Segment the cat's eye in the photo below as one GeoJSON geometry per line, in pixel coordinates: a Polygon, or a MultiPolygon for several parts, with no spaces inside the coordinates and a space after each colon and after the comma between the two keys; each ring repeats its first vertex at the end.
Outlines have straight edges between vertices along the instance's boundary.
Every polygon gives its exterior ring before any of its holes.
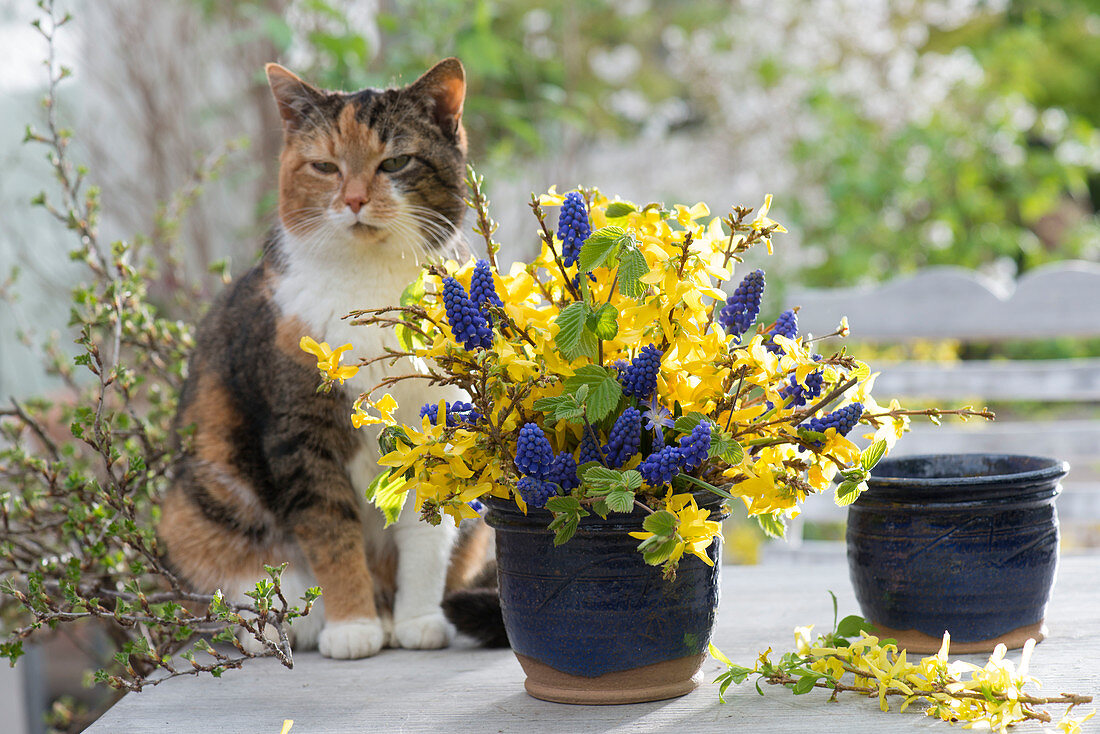
{"type": "Polygon", "coordinates": [[[339,171],[339,167],[335,163],[328,161],[314,161],[310,163],[315,170],[323,174],[329,175],[337,173],[339,171]]]}
{"type": "Polygon", "coordinates": [[[402,155],[383,160],[379,166],[382,171],[387,172],[395,172],[405,167],[410,162],[410,156],[406,155],[402,155]]]}

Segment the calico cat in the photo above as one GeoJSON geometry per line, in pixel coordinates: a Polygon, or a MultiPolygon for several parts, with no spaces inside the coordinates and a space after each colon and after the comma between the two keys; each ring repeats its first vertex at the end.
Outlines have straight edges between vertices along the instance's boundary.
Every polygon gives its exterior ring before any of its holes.
{"type": "MultiPolygon", "coordinates": [[[[477,524],[455,545],[455,528],[421,523],[410,505],[395,525],[384,531],[381,513],[365,504],[364,492],[378,470],[376,444],[350,424],[352,397],[382,381],[384,366],[364,368],[343,387],[321,394],[315,359],[298,348],[302,335],[337,345],[352,341],[358,355],[379,355],[391,342],[391,330],[352,326],[342,317],[354,309],[396,304],[424,258],[460,252],[466,139],[461,120],[465,91],[464,67],[454,58],[443,60],[406,88],[341,93],[318,90],[277,64],[267,65],[268,80],[284,124],[284,147],[280,158],[278,224],[268,236],[260,262],[223,294],[200,325],[176,424],[194,429],[163,502],[159,532],[173,567],[196,589],[239,599],[263,574],[263,564],[290,563],[282,581],[286,599],[296,601],[308,586],[322,586],[322,602],[290,629],[294,644],[337,659],[373,656],[383,645],[434,649],[448,645],[453,631],[440,607],[445,592],[469,587],[483,571],[488,529],[477,524]]],[[[474,620],[453,600],[447,605],[459,627],[497,645],[503,641],[492,603],[479,596],[486,618],[474,620]]],[[[395,389],[405,422],[414,422],[419,406],[444,396],[419,392],[406,381],[395,389]]]]}

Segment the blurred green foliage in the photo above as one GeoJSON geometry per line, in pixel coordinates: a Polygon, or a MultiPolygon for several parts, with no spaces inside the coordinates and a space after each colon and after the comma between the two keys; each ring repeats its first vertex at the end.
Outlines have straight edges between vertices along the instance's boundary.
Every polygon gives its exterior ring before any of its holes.
{"type": "Polygon", "coordinates": [[[978,268],[1008,258],[1019,273],[1053,260],[1097,257],[1100,229],[1094,212],[1100,200],[1100,177],[1093,166],[1072,153],[1096,148],[1100,123],[1100,1],[1023,0],[1011,3],[1005,13],[985,14],[953,31],[933,34],[923,52],[947,53],[965,45],[981,64],[985,78],[978,87],[960,89],[924,120],[891,130],[860,115],[851,101],[819,91],[809,100],[824,121],[825,134],[797,145],[796,156],[811,178],[825,186],[827,206],[795,202],[793,223],[802,229],[806,243],[825,249],[801,274],[808,284],[828,286],[883,279],[927,265],[950,264],[978,268]]]}
{"type": "Polygon", "coordinates": [[[650,99],[663,99],[676,90],[678,84],[664,68],[660,32],[671,25],[699,26],[721,11],[710,4],[686,0],[638,6],[646,12],[633,15],[623,10],[624,3],[610,0],[525,2],[521,0],[409,0],[381,3],[379,12],[364,24],[347,4],[328,0],[235,0],[231,3],[197,0],[208,13],[230,14],[254,33],[266,34],[280,54],[310,58],[309,67],[294,70],[324,87],[347,90],[409,83],[443,57],[458,56],[466,67],[468,84],[464,121],[470,134],[472,158],[492,162],[557,150],[569,134],[629,133],[634,125],[608,108],[607,96],[626,86],[650,99]],[[591,52],[629,46],[629,59],[620,76],[595,74],[588,60],[591,52]]]}

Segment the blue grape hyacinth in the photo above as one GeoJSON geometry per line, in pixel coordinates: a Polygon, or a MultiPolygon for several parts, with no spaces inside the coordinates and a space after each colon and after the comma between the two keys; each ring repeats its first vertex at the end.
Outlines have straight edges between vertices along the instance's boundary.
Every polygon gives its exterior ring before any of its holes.
{"type": "Polygon", "coordinates": [[[557,495],[555,485],[547,481],[530,476],[523,476],[517,483],[516,488],[526,504],[532,508],[543,508],[550,497],[557,495]]]}
{"type": "MultiPolygon", "coordinates": [[[[856,402],[832,412],[820,418],[811,418],[800,425],[805,428],[812,431],[823,433],[829,428],[835,428],[839,436],[846,436],[857,424],[863,413],[862,403],[856,402]]],[[[820,447],[823,442],[817,441],[813,444],[820,447]]]]}
{"type": "Polygon", "coordinates": [[[679,448],[675,446],[667,446],[651,454],[638,466],[638,470],[650,486],[658,486],[670,482],[673,476],[679,472],[683,464],[683,457],[679,448]]]}
{"type": "Polygon", "coordinates": [[[619,468],[638,452],[641,440],[642,418],[641,412],[633,407],[627,407],[615,422],[610,432],[605,452],[608,468],[619,468]]]}
{"type": "Polygon", "coordinates": [[[805,405],[807,401],[818,397],[821,393],[824,382],[824,373],[820,370],[807,374],[804,385],[799,384],[796,375],[791,375],[789,383],[780,390],[780,396],[788,400],[787,407],[791,408],[805,405]]]}
{"type": "Polygon", "coordinates": [[[588,214],[583,196],[577,192],[571,192],[566,195],[559,215],[557,235],[562,244],[562,256],[564,265],[569,266],[576,263],[583,243],[591,234],[588,214]]]}
{"type": "Polygon", "coordinates": [[[712,438],[711,425],[708,421],[702,420],[694,427],[689,435],[681,437],[679,449],[684,469],[693,470],[699,467],[708,456],[712,438]]]}
{"type": "Polygon", "coordinates": [[[578,487],[580,483],[577,474],[577,465],[571,453],[564,451],[558,453],[551,465],[550,471],[547,480],[557,484],[565,490],[570,490],[578,487]]]}
{"type": "MultiPolygon", "coordinates": [[[[797,314],[794,309],[788,309],[781,313],[776,322],[768,332],[771,335],[781,335],[792,340],[796,338],[798,333],[797,314]]],[[[784,354],[783,348],[773,341],[769,339],[765,345],[768,350],[776,354],[784,354]]]]}
{"type": "MultiPolygon", "coordinates": [[[[459,401],[451,402],[447,401],[445,405],[446,413],[446,426],[452,427],[460,423],[474,424],[481,419],[481,415],[475,408],[472,403],[459,401]]],[[[421,418],[428,416],[430,421],[436,425],[438,421],[438,403],[427,403],[421,407],[419,414],[421,418]]]]}
{"type": "Polygon", "coordinates": [[[720,311],[717,319],[719,324],[727,334],[742,335],[753,325],[759,313],[762,296],[765,285],[765,275],[763,270],[757,269],[744,277],[731,296],[727,298],[725,306],[720,311]]]}
{"type": "Polygon", "coordinates": [[[603,463],[603,456],[598,441],[593,437],[592,433],[586,430],[580,444],[578,460],[578,465],[583,465],[587,463],[594,462],[603,463]]]}
{"type": "Polygon", "coordinates": [[[517,454],[514,462],[518,471],[522,474],[544,480],[549,474],[554,457],[552,446],[541,428],[536,423],[528,422],[521,428],[517,441],[517,454]]]}
{"type": "Polygon", "coordinates": [[[487,260],[479,259],[476,264],[472,275],[470,291],[470,299],[475,304],[490,326],[492,326],[492,319],[488,311],[488,306],[503,308],[503,303],[496,289],[493,273],[487,260]]]}
{"type": "Polygon", "coordinates": [[[655,391],[657,384],[657,377],[663,352],[653,344],[642,347],[629,366],[620,375],[623,395],[636,397],[640,401],[647,400],[655,391]]]}
{"type": "Polygon", "coordinates": [[[468,351],[473,351],[476,347],[489,348],[492,344],[492,333],[487,322],[475,304],[469,299],[463,286],[453,277],[443,277],[443,296],[447,319],[456,340],[463,343],[464,348],[468,351]]]}

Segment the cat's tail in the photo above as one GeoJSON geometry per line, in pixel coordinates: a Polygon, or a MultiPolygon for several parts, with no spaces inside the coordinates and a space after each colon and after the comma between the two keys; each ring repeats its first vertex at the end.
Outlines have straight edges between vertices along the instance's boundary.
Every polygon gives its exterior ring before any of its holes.
{"type": "Polygon", "coordinates": [[[509,642],[505,631],[498,590],[496,586],[496,570],[494,562],[482,571],[478,579],[468,588],[453,591],[447,594],[442,603],[442,608],[445,615],[458,631],[475,639],[486,647],[509,647],[509,642]]]}

